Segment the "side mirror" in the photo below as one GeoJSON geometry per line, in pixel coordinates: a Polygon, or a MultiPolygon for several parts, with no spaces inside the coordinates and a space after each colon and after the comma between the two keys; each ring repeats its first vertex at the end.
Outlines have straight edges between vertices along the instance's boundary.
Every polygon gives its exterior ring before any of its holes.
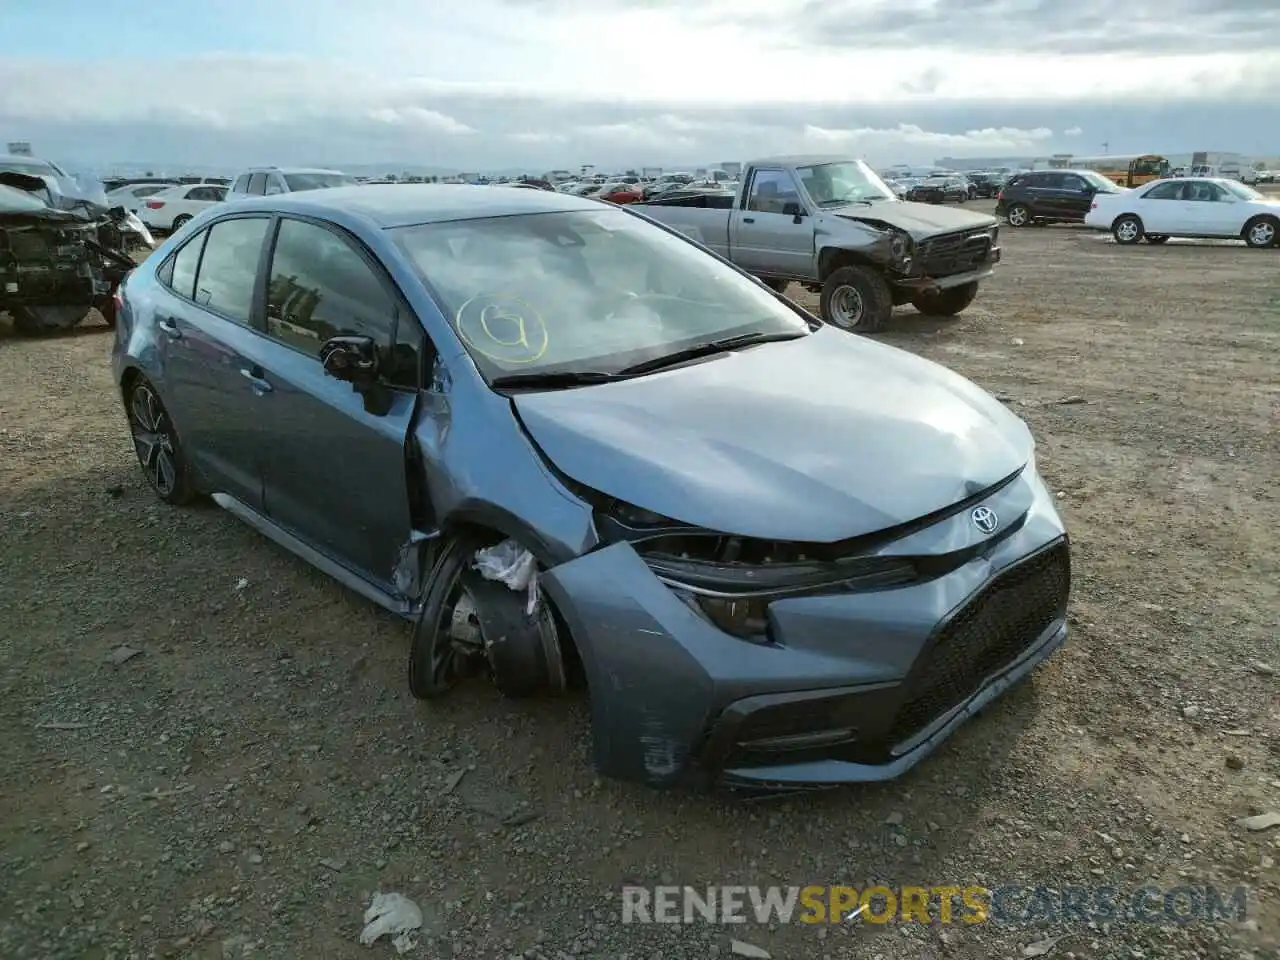
{"type": "Polygon", "coordinates": [[[792,201],[784,204],[782,212],[785,215],[792,216],[794,223],[798,224],[802,222],[804,215],[804,210],[798,202],[792,201]]]}
{"type": "Polygon", "coordinates": [[[352,384],[355,390],[362,391],[376,384],[379,371],[376,345],[372,338],[361,336],[340,336],[329,339],[320,347],[319,355],[325,374],[352,384]]]}

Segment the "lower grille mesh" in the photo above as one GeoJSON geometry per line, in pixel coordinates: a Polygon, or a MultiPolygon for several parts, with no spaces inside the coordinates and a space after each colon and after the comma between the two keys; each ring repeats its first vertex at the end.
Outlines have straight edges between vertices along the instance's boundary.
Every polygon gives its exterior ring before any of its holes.
{"type": "Polygon", "coordinates": [[[908,681],[906,699],[896,718],[889,740],[896,745],[911,737],[940,715],[970,697],[989,676],[1014,660],[1065,612],[1070,592],[1070,559],[1065,542],[1007,571],[986,587],[952,618],[921,656],[908,681]]]}

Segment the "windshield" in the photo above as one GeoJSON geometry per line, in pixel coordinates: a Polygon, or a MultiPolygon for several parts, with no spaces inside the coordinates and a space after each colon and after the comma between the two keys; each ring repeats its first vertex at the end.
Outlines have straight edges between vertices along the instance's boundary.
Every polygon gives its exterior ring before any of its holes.
{"type": "Polygon", "coordinates": [[[488,218],[397,228],[390,231],[435,294],[466,349],[486,379],[523,373],[616,372],[626,367],[724,337],[753,333],[802,335],[809,329],[804,319],[761,286],[682,239],[619,209],[488,218]]]}
{"type": "Polygon", "coordinates": [[[1231,180],[1225,180],[1220,182],[1223,187],[1235,196],[1243,200],[1252,201],[1268,199],[1265,195],[1249,186],[1237,181],[1231,180]]]}
{"type": "Polygon", "coordinates": [[[826,207],[861,201],[896,200],[895,194],[869,166],[861,161],[841,161],[837,162],[796,167],[796,171],[813,201],[820,207],[826,207]]]}
{"type": "Polygon", "coordinates": [[[1089,185],[1095,187],[1098,192],[1109,193],[1118,193],[1119,189],[1115,182],[1108,178],[1094,171],[1077,171],[1078,175],[1082,177],[1089,185]]]}
{"type": "Polygon", "coordinates": [[[31,176],[49,176],[58,177],[63,176],[51,164],[37,160],[22,159],[12,156],[0,157],[0,172],[22,173],[31,176]]]}
{"type": "Polygon", "coordinates": [[[301,191],[355,185],[356,181],[352,177],[339,173],[320,173],[299,173],[285,174],[284,178],[291,191],[301,191]]]}

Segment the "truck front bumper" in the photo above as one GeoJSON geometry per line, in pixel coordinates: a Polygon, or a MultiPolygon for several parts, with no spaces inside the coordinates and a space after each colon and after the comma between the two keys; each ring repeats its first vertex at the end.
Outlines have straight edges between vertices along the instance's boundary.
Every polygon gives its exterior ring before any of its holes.
{"type": "Polygon", "coordinates": [[[994,275],[994,268],[1001,260],[1002,254],[1001,247],[993,246],[984,262],[977,268],[961,273],[940,277],[907,277],[896,280],[895,285],[915,293],[935,293],[987,279],[994,275]]]}

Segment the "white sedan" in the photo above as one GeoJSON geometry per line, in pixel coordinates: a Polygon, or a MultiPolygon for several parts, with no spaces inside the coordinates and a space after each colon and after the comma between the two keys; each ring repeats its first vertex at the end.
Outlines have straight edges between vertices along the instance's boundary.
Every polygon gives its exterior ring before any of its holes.
{"type": "Polygon", "coordinates": [[[225,201],[228,187],[214,184],[183,184],[165,189],[146,198],[138,211],[140,218],[152,229],[174,233],[195,216],[214,204],[225,201]]]}
{"type": "Polygon", "coordinates": [[[1160,244],[1172,237],[1243,239],[1250,247],[1263,248],[1280,244],[1280,198],[1267,196],[1238,181],[1220,178],[1190,177],[1155,181],[1140,187],[1111,194],[1097,194],[1085,219],[1085,226],[1111,231],[1119,244],[1135,244],[1145,239],[1149,243],[1160,244]]]}
{"type": "Polygon", "coordinates": [[[124,186],[110,192],[106,196],[109,205],[113,207],[120,206],[131,212],[137,212],[142,206],[146,198],[169,188],[174,184],[157,183],[142,183],[124,186]]]}

